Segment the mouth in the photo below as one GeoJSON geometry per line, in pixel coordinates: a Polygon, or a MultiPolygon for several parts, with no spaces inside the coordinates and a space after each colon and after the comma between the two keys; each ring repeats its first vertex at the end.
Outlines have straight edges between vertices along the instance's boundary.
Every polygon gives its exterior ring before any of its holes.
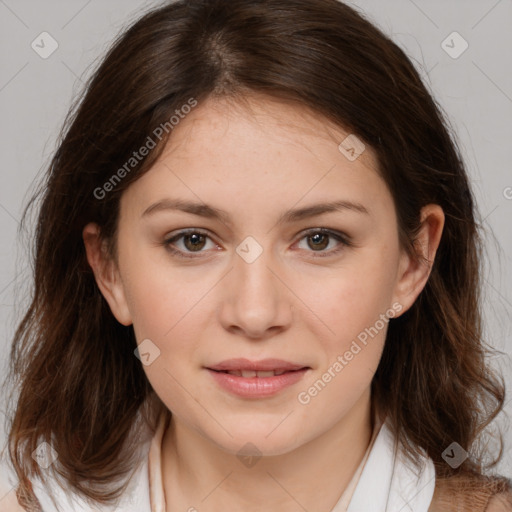
{"type": "Polygon", "coordinates": [[[311,367],[276,359],[268,359],[260,361],[251,361],[244,359],[230,359],[209,367],[205,367],[218,385],[224,390],[241,397],[250,398],[262,398],[274,395],[300,381],[311,367]]]}
{"type": "MultiPolygon", "coordinates": [[[[243,358],[236,358],[222,361],[207,368],[214,371],[233,372],[240,372],[236,375],[243,376],[242,373],[247,373],[246,377],[252,377],[256,376],[247,372],[254,372],[262,374],[266,372],[273,372],[273,375],[277,374],[281,374],[286,372],[300,370],[308,367],[304,365],[280,359],[271,359],[269,358],[256,361],[243,358]]],[[[272,375],[260,375],[263,377],[272,375]]]]}

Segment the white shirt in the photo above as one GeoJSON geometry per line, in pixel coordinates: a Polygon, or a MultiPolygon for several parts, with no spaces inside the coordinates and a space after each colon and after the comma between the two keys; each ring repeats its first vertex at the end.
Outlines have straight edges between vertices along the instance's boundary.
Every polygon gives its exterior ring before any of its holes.
{"type": "MultiPolygon", "coordinates": [[[[433,496],[435,484],[435,473],[432,461],[426,457],[421,460],[422,468],[418,475],[407,463],[403,451],[393,437],[387,421],[376,423],[367,451],[348,485],[331,512],[427,512],[433,496]]],[[[61,510],[56,508],[49,495],[37,479],[33,483],[34,491],[42,506],[44,512],[166,512],[165,497],[162,481],[161,454],[162,441],[165,430],[165,414],[161,415],[156,432],[141,448],[146,455],[132,477],[126,491],[116,505],[112,507],[88,505],[84,500],[54,484],[52,488],[61,510]]],[[[15,512],[16,508],[8,508],[9,512],[15,512]]],[[[0,510],[5,510],[2,506],[3,499],[0,503],[0,510]]]]}

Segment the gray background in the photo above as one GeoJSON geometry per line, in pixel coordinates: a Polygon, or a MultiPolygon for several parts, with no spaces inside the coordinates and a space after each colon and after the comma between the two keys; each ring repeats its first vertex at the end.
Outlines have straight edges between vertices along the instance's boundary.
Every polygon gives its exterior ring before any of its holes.
{"type": "MultiPolygon", "coordinates": [[[[490,344],[503,352],[491,361],[504,372],[508,388],[512,391],[512,275],[510,268],[512,249],[512,172],[512,75],[510,61],[512,46],[512,0],[358,0],[352,2],[397,42],[413,60],[457,133],[478,202],[482,225],[487,235],[487,257],[485,265],[485,330],[490,344]],[[467,50],[455,58],[465,43],[453,31],[457,31],[468,44],[467,50]]],[[[16,235],[22,210],[33,188],[34,181],[45,168],[55,148],[56,137],[72,100],[114,36],[144,11],[162,2],[134,0],[76,0],[70,1],[0,0],[0,91],[1,125],[0,248],[0,368],[4,376],[11,337],[26,304],[30,273],[25,244],[16,235]],[[58,42],[58,49],[46,59],[41,58],[30,45],[45,30],[58,42]]],[[[497,470],[512,478],[512,433],[508,429],[504,457],[497,470]]],[[[508,416],[512,411],[512,395],[509,391],[506,399],[508,416]]],[[[0,417],[0,443],[4,444],[3,411],[0,417]]],[[[499,423],[504,430],[509,422],[503,414],[499,423]]],[[[5,399],[0,406],[5,409],[5,399]]]]}

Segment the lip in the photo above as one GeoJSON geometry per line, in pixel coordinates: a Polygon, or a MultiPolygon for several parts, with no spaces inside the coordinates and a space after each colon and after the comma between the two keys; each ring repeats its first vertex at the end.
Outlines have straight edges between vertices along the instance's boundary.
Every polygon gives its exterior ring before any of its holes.
{"type": "Polygon", "coordinates": [[[234,371],[238,370],[257,371],[267,371],[276,370],[292,371],[299,370],[303,368],[308,368],[304,365],[298,364],[279,359],[265,359],[257,361],[253,361],[243,358],[236,358],[223,361],[212,366],[207,367],[208,369],[218,371],[234,371]]]}
{"type": "Polygon", "coordinates": [[[272,396],[289,387],[299,382],[310,368],[305,366],[278,359],[266,359],[258,361],[252,361],[245,359],[230,359],[206,368],[213,379],[221,388],[235,395],[246,398],[263,398],[272,396]],[[244,377],[227,373],[227,371],[285,371],[279,375],[263,377],[244,377]]]}

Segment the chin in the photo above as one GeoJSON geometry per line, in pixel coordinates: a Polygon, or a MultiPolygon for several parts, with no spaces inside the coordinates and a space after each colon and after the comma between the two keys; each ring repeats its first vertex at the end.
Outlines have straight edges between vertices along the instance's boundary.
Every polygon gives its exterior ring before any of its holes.
{"type": "Polygon", "coordinates": [[[302,437],[298,434],[305,434],[300,428],[294,429],[289,425],[285,429],[283,425],[276,427],[280,422],[274,423],[270,429],[266,421],[259,424],[247,425],[245,429],[241,424],[225,425],[230,435],[223,431],[221,436],[207,437],[216,444],[223,450],[233,455],[241,456],[245,455],[278,456],[288,453],[300,446],[302,437]]]}

